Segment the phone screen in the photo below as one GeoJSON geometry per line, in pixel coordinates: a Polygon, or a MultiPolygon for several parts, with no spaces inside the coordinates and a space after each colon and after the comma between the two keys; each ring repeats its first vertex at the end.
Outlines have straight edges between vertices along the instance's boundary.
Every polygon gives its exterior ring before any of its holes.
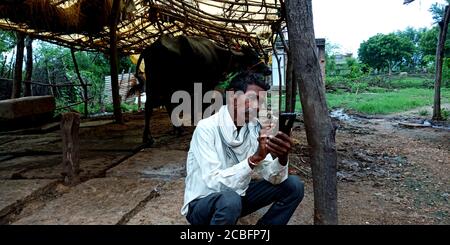
{"type": "Polygon", "coordinates": [[[294,113],[281,113],[280,115],[279,126],[279,130],[289,135],[295,119],[296,118],[296,114],[294,113]]]}

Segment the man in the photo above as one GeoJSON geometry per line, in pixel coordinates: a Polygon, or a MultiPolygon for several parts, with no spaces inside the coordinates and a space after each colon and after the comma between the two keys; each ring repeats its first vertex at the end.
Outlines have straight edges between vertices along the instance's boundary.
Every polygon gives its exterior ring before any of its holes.
{"type": "Polygon", "coordinates": [[[187,159],[187,172],[184,202],[181,212],[191,224],[198,225],[210,224],[217,225],[236,224],[238,218],[245,216],[263,207],[273,203],[267,213],[259,220],[257,224],[287,224],[293,213],[303,198],[304,187],[300,179],[295,176],[288,176],[288,154],[293,144],[291,137],[281,132],[270,135],[271,126],[261,126],[256,117],[264,98],[259,98],[260,92],[267,91],[270,87],[265,81],[264,77],[256,73],[246,72],[240,74],[231,80],[228,90],[238,92],[227,96],[227,104],[221,107],[217,113],[199,122],[193,134],[187,159]],[[252,181],[251,177],[253,170],[263,176],[262,180],[252,181]]]}

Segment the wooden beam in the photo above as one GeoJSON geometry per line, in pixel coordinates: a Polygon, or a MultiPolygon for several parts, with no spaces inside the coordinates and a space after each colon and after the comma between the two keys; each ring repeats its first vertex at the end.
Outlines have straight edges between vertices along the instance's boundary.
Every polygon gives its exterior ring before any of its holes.
{"type": "Polygon", "coordinates": [[[119,14],[120,0],[114,0],[112,7],[111,17],[110,24],[110,62],[111,84],[113,102],[114,114],[116,123],[122,124],[124,123],[121,109],[120,104],[121,104],[121,100],[119,92],[118,75],[118,61],[117,38],[117,25],[119,18],[119,14]]]}
{"type": "Polygon", "coordinates": [[[72,47],[71,51],[71,55],[73,60],[74,67],[78,78],[83,89],[84,111],[84,115],[87,119],[88,115],[88,98],[87,83],[84,82],[80,74],[78,66],[75,55],[75,51],[72,47]]]}
{"type": "Polygon", "coordinates": [[[286,0],[286,18],[288,25],[289,45],[294,73],[294,81],[299,86],[308,144],[311,148],[310,153],[313,178],[314,198],[314,224],[338,224],[337,207],[337,184],[336,171],[337,159],[335,141],[335,128],[333,127],[326,103],[325,92],[322,85],[322,79],[316,45],[313,25],[312,6],[312,0],[286,0]]]}
{"type": "Polygon", "coordinates": [[[12,93],[12,98],[18,98],[21,96],[22,76],[23,61],[24,55],[24,40],[25,36],[22,32],[17,32],[17,44],[16,59],[15,64],[14,75],[12,93]]]}
{"type": "Polygon", "coordinates": [[[442,76],[443,64],[445,45],[448,28],[450,17],[450,9],[448,4],[445,8],[444,18],[439,23],[439,37],[436,50],[436,62],[435,82],[434,86],[435,90],[434,97],[433,115],[432,119],[438,121],[443,120],[441,112],[441,90],[442,76]]]}
{"type": "MultiPolygon", "coordinates": [[[[32,77],[33,63],[32,49],[32,45],[33,39],[29,36],[28,35],[25,41],[26,51],[27,49],[26,68],[25,81],[31,81],[32,77]]],[[[31,96],[32,94],[31,87],[31,83],[25,83],[24,96],[31,96]]]]}
{"type": "Polygon", "coordinates": [[[64,182],[68,185],[74,185],[80,182],[79,171],[80,173],[79,164],[80,157],[79,144],[79,134],[80,116],[78,113],[74,113],[70,112],[62,115],[61,124],[60,122],[62,141],[63,162],[64,170],[63,174],[64,176],[64,182]]]}

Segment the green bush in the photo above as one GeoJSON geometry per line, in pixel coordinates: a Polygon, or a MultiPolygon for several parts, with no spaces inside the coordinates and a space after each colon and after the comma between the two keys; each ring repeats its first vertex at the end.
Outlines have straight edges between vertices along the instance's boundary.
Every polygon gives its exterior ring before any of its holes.
{"type": "Polygon", "coordinates": [[[364,82],[355,82],[350,85],[351,89],[351,92],[355,93],[358,92],[358,93],[367,90],[368,86],[368,84],[364,82]]]}
{"type": "Polygon", "coordinates": [[[121,108],[123,112],[137,112],[138,110],[138,105],[134,104],[131,104],[121,103],[121,108]]]}
{"type": "Polygon", "coordinates": [[[444,120],[448,120],[450,115],[450,111],[449,111],[444,108],[442,109],[441,110],[441,115],[443,119],[444,120]]]}
{"type": "Polygon", "coordinates": [[[426,110],[420,110],[419,113],[420,116],[427,116],[428,115],[428,111],[426,110]]]}
{"type": "Polygon", "coordinates": [[[108,112],[113,112],[114,111],[113,104],[111,103],[107,104],[105,106],[105,111],[108,112]]]}

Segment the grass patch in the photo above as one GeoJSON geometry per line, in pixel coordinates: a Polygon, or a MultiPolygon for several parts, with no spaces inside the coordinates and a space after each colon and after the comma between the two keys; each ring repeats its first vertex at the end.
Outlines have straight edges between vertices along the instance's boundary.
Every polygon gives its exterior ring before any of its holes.
{"type": "MultiPolygon", "coordinates": [[[[383,92],[383,89],[375,89],[371,91],[376,91],[378,92],[354,93],[327,93],[327,101],[329,109],[336,108],[343,108],[356,111],[357,112],[365,114],[388,114],[410,110],[418,107],[432,105],[433,103],[434,89],[414,88],[407,88],[388,92],[383,92]]],[[[441,91],[441,104],[450,103],[450,89],[444,87],[441,91]]],[[[300,99],[297,97],[296,111],[301,111],[300,99]]],[[[284,98],[283,100],[283,109],[284,107],[284,98]]]]}
{"type": "Polygon", "coordinates": [[[394,78],[388,81],[387,82],[388,87],[401,89],[402,88],[432,88],[434,85],[434,81],[431,79],[427,79],[415,77],[406,77],[404,78],[394,78]]]}
{"type": "MultiPolygon", "coordinates": [[[[349,93],[342,95],[327,94],[327,100],[330,108],[336,108],[336,107],[354,110],[361,113],[370,114],[389,114],[413,109],[417,107],[431,105],[433,104],[433,99],[434,91],[431,89],[405,88],[407,89],[401,89],[394,91],[382,93],[364,93],[356,95],[349,93]]],[[[442,89],[442,103],[448,103],[450,96],[450,89],[442,89]]]]}

